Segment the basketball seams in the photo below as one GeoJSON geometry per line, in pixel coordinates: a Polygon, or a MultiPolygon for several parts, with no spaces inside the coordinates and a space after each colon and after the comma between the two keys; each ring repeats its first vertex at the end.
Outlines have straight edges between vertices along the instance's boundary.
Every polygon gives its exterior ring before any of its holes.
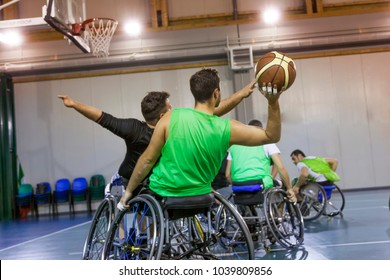
{"type": "MultiPolygon", "coordinates": [[[[266,71],[273,66],[277,66],[277,70],[276,70],[274,75],[272,79],[271,78],[271,83],[273,83],[278,73],[280,68],[283,63],[283,60],[282,60],[278,57],[279,58],[275,57],[274,59],[262,67],[258,73],[256,75],[256,80],[258,80],[265,71],[266,71]],[[280,65],[275,65],[275,60],[279,60],[281,61],[277,63],[280,65]]],[[[285,77],[285,85],[288,80],[286,80],[286,74],[285,77]]],[[[282,67],[284,71],[285,72],[286,72],[284,67],[282,67]]]]}
{"type": "Polygon", "coordinates": [[[277,85],[279,91],[283,87],[286,89],[290,87],[293,83],[295,79],[296,72],[295,68],[295,64],[293,60],[284,54],[276,51],[272,51],[263,55],[257,62],[255,67],[255,71],[258,71],[255,76],[258,83],[267,82],[277,85]]]}
{"type": "Polygon", "coordinates": [[[262,74],[266,71],[271,67],[274,66],[273,60],[274,61],[273,59],[272,61],[263,66],[256,75],[256,80],[258,80],[262,74]]]}
{"type": "MultiPolygon", "coordinates": [[[[284,68],[281,65],[283,64],[283,60],[285,56],[286,55],[284,55],[277,53],[275,54],[275,58],[273,61],[277,60],[276,59],[280,59],[280,62],[277,69],[274,74],[274,76],[271,81],[272,87],[274,82],[274,81],[281,67],[283,68],[284,72],[286,72],[284,68]],[[281,55],[282,57],[279,56],[281,55]]],[[[287,81],[288,83],[288,80],[286,80],[286,75],[284,75],[284,83],[285,85],[287,81]]]]}
{"type": "MultiPolygon", "coordinates": [[[[266,70],[267,72],[267,69],[275,65],[274,61],[278,58],[277,55],[279,53],[274,52],[270,52],[269,54],[273,54],[272,60],[263,66],[256,75],[256,79],[257,81],[266,70]]],[[[269,56],[264,56],[260,58],[260,59],[256,64],[256,70],[258,63],[262,61],[270,58],[269,56]]],[[[274,79],[273,77],[272,81],[273,83],[273,79],[274,79]]]]}

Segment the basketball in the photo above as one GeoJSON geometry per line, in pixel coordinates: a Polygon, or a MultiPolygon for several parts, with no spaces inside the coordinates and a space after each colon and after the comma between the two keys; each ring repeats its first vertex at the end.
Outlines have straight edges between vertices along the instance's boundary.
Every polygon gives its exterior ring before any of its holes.
{"type": "Polygon", "coordinates": [[[277,85],[278,93],[283,87],[286,91],[294,82],[296,77],[296,69],[294,61],[285,54],[276,51],[272,51],[265,54],[259,59],[255,67],[256,79],[260,88],[263,83],[267,83],[271,82],[272,86],[276,84],[277,85]]]}

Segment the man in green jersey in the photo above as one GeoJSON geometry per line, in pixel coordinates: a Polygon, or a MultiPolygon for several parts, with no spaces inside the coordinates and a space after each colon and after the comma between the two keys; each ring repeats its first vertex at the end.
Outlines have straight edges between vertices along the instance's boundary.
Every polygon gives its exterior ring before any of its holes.
{"type": "MultiPolygon", "coordinates": [[[[195,100],[195,108],[176,108],[164,115],[159,122],[156,127],[150,143],[148,147],[139,159],[125,191],[117,208],[123,209],[131,198],[135,189],[153,167],[149,186],[150,190],[161,196],[191,196],[207,194],[212,192],[211,184],[217,173],[229,147],[234,144],[253,146],[277,142],[280,138],[281,130],[280,109],[278,100],[282,91],[278,92],[275,86],[263,84],[259,89],[268,101],[268,117],[267,126],[265,130],[243,124],[234,120],[222,119],[214,115],[214,111],[221,101],[220,81],[218,73],[215,69],[202,69],[194,74],[190,79],[190,88],[195,100]]],[[[252,81],[252,89],[257,82],[252,81]]]]}
{"type": "MultiPolygon", "coordinates": [[[[271,170],[272,166],[274,167],[282,180],[284,188],[286,188],[288,197],[291,202],[296,202],[296,198],[292,188],[289,175],[284,165],[281,157],[279,148],[273,143],[264,145],[254,146],[232,145],[229,150],[228,161],[226,171],[226,175],[232,183],[233,185],[237,184],[239,185],[246,182],[250,185],[254,182],[253,191],[266,190],[278,185],[277,180],[274,180],[271,170]]],[[[247,124],[263,129],[261,121],[254,119],[247,124]]]]}
{"type": "Polygon", "coordinates": [[[292,161],[297,167],[299,171],[299,176],[296,182],[293,187],[294,192],[299,195],[299,190],[301,186],[305,185],[309,181],[313,181],[323,186],[333,185],[333,182],[336,182],[340,180],[340,178],[336,172],[338,164],[338,160],[334,158],[326,158],[310,156],[306,156],[304,152],[298,149],[297,149],[292,152],[290,156],[292,161]]]}

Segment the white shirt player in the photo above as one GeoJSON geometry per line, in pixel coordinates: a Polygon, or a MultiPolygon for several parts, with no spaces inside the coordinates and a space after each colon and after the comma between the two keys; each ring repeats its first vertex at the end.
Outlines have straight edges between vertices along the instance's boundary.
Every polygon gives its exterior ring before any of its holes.
{"type": "MultiPolygon", "coordinates": [[[[280,154],[280,151],[276,145],[277,144],[266,144],[264,145],[263,145],[266,156],[270,158],[273,154],[280,154]]],[[[232,158],[230,152],[229,153],[227,159],[228,160],[232,160],[232,158]]]]}
{"type": "MultiPolygon", "coordinates": [[[[326,177],[322,174],[317,173],[311,170],[306,164],[302,162],[298,162],[297,167],[299,171],[300,172],[303,167],[306,167],[308,169],[309,173],[309,177],[315,179],[316,182],[323,182],[327,181],[326,177]]],[[[304,158],[307,159],[313,159],[317,157],[312,156],[308,156],[304,158]]]]}

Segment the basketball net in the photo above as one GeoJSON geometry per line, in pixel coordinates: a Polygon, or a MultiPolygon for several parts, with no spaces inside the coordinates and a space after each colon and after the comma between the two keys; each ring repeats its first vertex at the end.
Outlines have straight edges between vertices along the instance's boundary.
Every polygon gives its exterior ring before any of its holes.
{"type": "Polygon", "coordinates": [[[115,32],[118,22],[115,20],[107,18],[93,18],[87,20],[83,22],[83,26],[84,32],[83,31],[84,40],[88,42],[90,46],[93,55],[97,57],[107,57],[109,54],[109,48],[112,37],[115,32]]]}

